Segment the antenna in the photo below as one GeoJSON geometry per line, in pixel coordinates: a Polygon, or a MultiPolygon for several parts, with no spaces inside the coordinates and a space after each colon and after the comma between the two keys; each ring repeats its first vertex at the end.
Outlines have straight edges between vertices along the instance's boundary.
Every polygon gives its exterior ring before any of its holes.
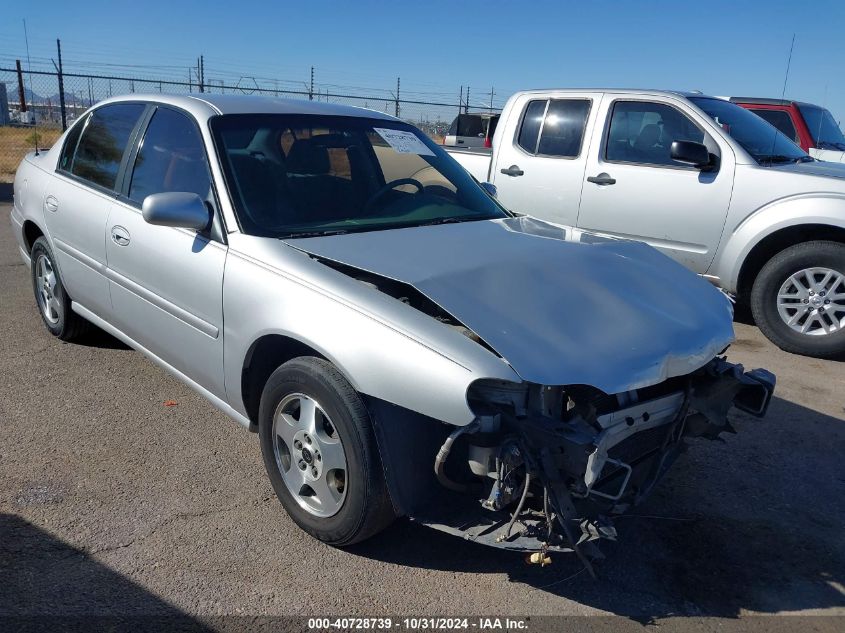
{"type": "MultiPolygon", "coordinates": [[[[785,100],[785,94],[791,62],[794,47],[795,39],[795,33],[793,33],[785,76],[782,91],[781,101],[785,100]]],[[[772,148],[770,152],[770,156],[774,154],[774,150],[777,138],[778,131],[775,127],[775,132],[773,136],[772,148]]]]}
{"type": "MultiPolygon", "coordinates": [[[[30,54],[29,49],[27,28],[25,19],[23,19],[23,23],[24,29],[27,54],[27,61],[29,80],[30,95],[33,100],[33,107],[34,105],[34,94],[32,86],[32,78],[30,54]]],[[[38,144],[37,116],[35,111],[33,111],[33,128],[34,134],[35,156],[39,155],[38,144]]]]}

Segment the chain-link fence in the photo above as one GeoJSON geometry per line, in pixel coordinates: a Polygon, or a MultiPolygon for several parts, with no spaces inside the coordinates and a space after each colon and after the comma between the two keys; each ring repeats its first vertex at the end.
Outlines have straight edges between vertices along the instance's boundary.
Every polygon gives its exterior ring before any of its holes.
{"type": "MultiPolygon", "coordinates": [[[[137,93],[194,94],[198,93],[233,94],[258,94],[296,99],[305,99],[363,107],[397,116],[417,126],[436,140],[441,141],[455,115],[468,109],[466,103],[457,95],[454,103],[425,101],[403,98],[400,92],[384,91],[380,94],[339,94],[328,88],[303,84],[303,90],[276,87],[279,82],[242,78],[233,86],[218,80],[210,80],[202,86],[194,82],[81,74],[23,70],[19,68],[0,68],[0,182],[11,180],[22,157],[36,146],[48,148],[68,125],[95,103],[110,96],[137,93]]],[[[500,108],[490,107],[484,111],[499,112],[500,108]]]]}

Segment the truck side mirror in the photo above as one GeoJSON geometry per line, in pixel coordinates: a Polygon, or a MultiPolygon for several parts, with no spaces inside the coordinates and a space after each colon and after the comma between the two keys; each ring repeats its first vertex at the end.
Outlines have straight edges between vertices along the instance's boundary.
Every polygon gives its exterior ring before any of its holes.
{"type": "Polygon", "coordinates": [[[699,169],[706,170],[712,168],[709,151],[705,145],[697,142],[682,140],[677,140],[672,142],[670,153],[671,158],[676,161],[690,165],[699,169]]]}
{"type": "Polygon", "coordinates": [[[486,182],[479,183],[481,188],[490,196],[495,199],[497,196],[497,188],[494,184],[484,181],[486,182]]]}

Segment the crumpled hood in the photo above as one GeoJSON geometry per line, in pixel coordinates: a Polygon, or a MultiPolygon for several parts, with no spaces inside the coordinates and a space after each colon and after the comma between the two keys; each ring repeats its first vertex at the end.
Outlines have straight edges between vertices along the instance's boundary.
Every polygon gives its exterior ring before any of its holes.
{"type": "Polygon", "coordinates": [[[315,255],[412,285],[480,336],[526,381],[548,385],[588,384],[611,394],[657,383],[671,376],[687,374],[709,361],[734,339],[729,299],[708,283],[642,242],[608,241],[590,244],[564,240],[573,232],[528,217],[515,218],[286,240],[289,245],[315,255]]]}

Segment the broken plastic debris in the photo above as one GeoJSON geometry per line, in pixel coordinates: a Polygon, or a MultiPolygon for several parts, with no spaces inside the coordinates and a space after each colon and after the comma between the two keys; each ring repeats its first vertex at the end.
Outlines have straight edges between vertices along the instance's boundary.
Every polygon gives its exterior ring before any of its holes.
{"type": "Polygon", "coordinates": [[[177,406],[178,402],[174,400],[165,400],[163,404],[164,406],[169,407],[177,406]]]}

